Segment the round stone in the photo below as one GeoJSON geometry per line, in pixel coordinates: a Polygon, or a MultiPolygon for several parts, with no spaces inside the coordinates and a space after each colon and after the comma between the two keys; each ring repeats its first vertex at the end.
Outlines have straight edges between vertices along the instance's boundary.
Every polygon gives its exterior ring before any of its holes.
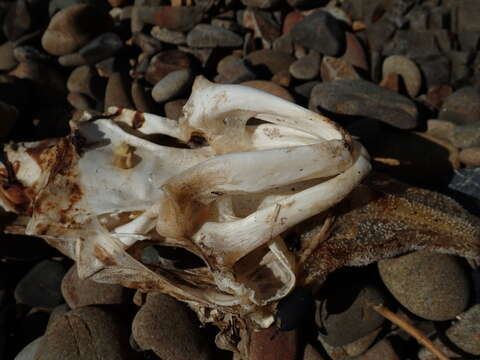
{"type": "Polygon", "coordinates": [[[391,259],[382,260],[378,262],[379,271],[383,281],[389,290],[400,303],[413,313],[428,320],[441,321],[453,319],[467,307],[470,296],[470,283],[464,265],[460,259],[450,255],[433,253],[424,251],[419,251],[391,259]]]}

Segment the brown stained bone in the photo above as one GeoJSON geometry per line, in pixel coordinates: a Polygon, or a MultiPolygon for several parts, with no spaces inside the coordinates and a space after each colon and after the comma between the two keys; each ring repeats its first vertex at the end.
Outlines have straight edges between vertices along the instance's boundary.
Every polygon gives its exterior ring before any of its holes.
{"type": "MultiPolygon", "coordinates": [[[[326,278],[328,274],[343,266],[361,266],[410,251],[422,249],[480,260],[480,219],[471,215],[456,202],[448,197],[435,192],[410,186],[378,174],[372,174],[370,178],[332,211],[337,215],[329,238],[321,243],[303,265],[303,282],[318,287],[326,278]]],[[[310,231],[310,236],[315,236],[315,231],[310,231]]]]}

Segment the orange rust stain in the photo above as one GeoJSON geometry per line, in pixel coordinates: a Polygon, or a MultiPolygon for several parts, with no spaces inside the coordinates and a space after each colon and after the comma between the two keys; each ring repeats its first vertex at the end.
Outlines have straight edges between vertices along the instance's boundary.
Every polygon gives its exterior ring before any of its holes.
{"type": "Polygon", "coordinates": [[[136,111],[133,119],[132,124],[133,129],[138,129],[142,127],[145,121],[145,118],[143,113],[138,111],[136,111]]]}
{"type": "Polygon", "coordinates": [[[96,258],[100,261],[107,266],[112,266],[117,265],[117,264],[110,254],[108,254],[106,250],[101,247],[97,245],[96,245],[94,249],[95,258],[96,258]]]}

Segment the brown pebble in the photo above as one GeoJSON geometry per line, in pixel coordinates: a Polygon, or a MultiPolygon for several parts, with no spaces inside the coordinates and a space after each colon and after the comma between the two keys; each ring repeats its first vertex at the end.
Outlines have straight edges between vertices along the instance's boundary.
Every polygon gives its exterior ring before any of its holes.
{"type": "Polygon", "coordinates": [[[268,49],[263,49],[249,53],[246,58],[251,65],[255,67],[260,67],[264,66],[269,70],[272,76],[277,73],[284,70],[288,71],[289,67],[294,61],[295,59],[291,56],[287,54],[268,49]]]}
{"type": "Polygon", "coordinates": [[[170,101],[164,104],[164,106],[165,116],[170,119],[177,120],[181,117],[183,109],[183,106],[186,104],[187,100],[185,99],[178,99],[176,100],[170,101]]]}
{"type": "Polygon", "coordinates": [[[277,73],[273,76],[271,80],[277,84],[283,87],[287,88],[290,86],[291,80],[291,76],[289,72],[284,70],[277,73]]]}
{"type": "Polygon", "coordinates": [[[395,73],[388,73],[382,80],[379,84],[379,86],[383,87],[389,90],[396,92],[400,92],[401,86],[401,80],[399,75],[395,73]]]}
{"type": "Polygon", "coordinates": [[[445,120],[435,119],[428,119],[427,122],[427,134],[431,136],[442,140],[451,141],[453,136],[456,125],[450,122],[445,120]]]}
{"type": "Polygon", "coordinates": [[[67,96],[67,100],[72,106],[73,107],[78,110],[90,110],[95,107],[94,106],[94,102],[92,99],[85,95],[80,93],[74,92],[70,92],[67,96]]]}
{"type": "Polygon", "coordinates": [[[143,112],[151,113],[155,113],[155,105],[150,95],[140,83],[139,81],[134,81],[131,88],[131,96],[136,110],[143,112]]]}
{"type": "Polygon", "coordinates": [[[354,67],[361,69],[368,72],[369,68],[367,59],[365,51],[362,45],[356,36],[356,35],[346,31],[346,48],[345,53],[340,57],[354,67]]]}
{"type": "Polygon", "coordinates": [[[466,166],[469,167],[480,167],[480,147],[473,147],[471,148],[463,149],[460,153],[459,157],[461,162],[466,166]]]}
{"type": "Polygon", "coordinates": [[[429,106],[434,109],[438,110],[442,105],[445,99],[453,92],[452,88],[448,85],[434,85],[428,88],[426,97],[426,101],[429,106]]]}
{"type": "Polygon", "coordinates": [[[297,353],[297,339],[298,335],[295,330],[289,331],[279,332],[274,325],[269,328],[258,331],[252,331],[251,335],[249,351],[249,360],[276,360],[280,359],[285,360],[295,360],[297,353]]]}
{"type": "Polygon", "coordinates": [[[329,56],[325,56],[322,60],[320,69],[322,80],[326,82],[328,81],[341,80],[353,80],[360,79],[359,75],[351,65],[341,58],[337,58],[329,56]]]}
{"type": "Polygon", "coordinates": [[[282,30],[282,34],[286,34],[289,33],[292,28],[305,17],[301,12],[297,11],[290,11],[285,17],[283,23],[282,30]]]}
{"type": "Polygon", "coordinates": [[[77,4],[61,10],[54,15],[42,37],[42,46],[50,54],[59,56],[71,53],[87,43],[91,39],[95,36],[110,30],[113,25],[111,17],[106,13],[97,7],[85,4],[77,4]]]}
{"type": "Polygon", "coordinates": [[[107,85],[105,95],[105,111],[107,111],[109,106],[115,106],[123,108],[133,109],[133,105],[130,97],[131,91],[131,81],[129,77],[117,72],[110,75],[107,85]]]}
{"type": "Polygon", "coordinates": [[[146,80],[153,85],[154,85],[168,74],[174,71],[190,68],[191,66],[191,61],[189,56],[185,53],[181,51],[177,50],[169,50],[161,52],[156,55],[151,59],[146,72],[145,75],[146,80]]]}
{"type": "Polygon", "coordinates": [[[254,80],[252,81],[248,81],[241,84],[242,85],[248,86],[267,92],[271,94],[282,98],[289,101],[294,102],[292,95],[285,89],[279,85],[271,81],[259,80],[254,80]]]}

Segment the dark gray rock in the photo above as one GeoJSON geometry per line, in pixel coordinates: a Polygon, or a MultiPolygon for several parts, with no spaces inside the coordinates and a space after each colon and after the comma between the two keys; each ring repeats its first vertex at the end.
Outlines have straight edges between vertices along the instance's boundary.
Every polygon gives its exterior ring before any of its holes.
{"type": "Polygon", "coordinates": [[[424,78],[425,82],[425,87],[428,88],[437,85],[449,84],[450,80],[450,71],[451,65],[450,61],[447,57],[443,55],[433,56],[415,58],[414,60],[419,66],[424,78]]]}
{"type": "Polygon", "coordinates": [[[210,351],[208,346],[198,325],[193,313],[188,309],[186,305],[167,295],[156,293],[147,294],[147,301],[138,312],[133,320],[132,331],[135,342],[144,350],[151,350],[163,360],[191,360],[193,353],[195,358],[201,360],[205,360],[210,358],[210,351]]]}
{"type": "Polygon", "coordinates": [[[392,91],[385,89],[374,84],[363,80],[338,80],[319,84],[313,89],[310,97],[309,108],[315,111],[322,109],[339,114],[361,116],[381,121],[402,129],[410,129],[417,126],[417,117],[418,113],[415,104],[407,98],[392,91]]]}
{"type": "Polygon", "coordinates": [[[17,285],[15,289],[15,298],[18,303],[25,304],[34,307],[52,308],[62,303],[63,299],[61,292],[61,281],[66,272],[65,268],[58,262],[50,260],[44,260],[33,267],[22,279],[17,285]]]}
{"type": "Polygon", "coordinates": [[[116,34],[111,32],[107,32],[95,38],[88,43],[79,50],[80,56],[84,59],[87,64],[94,64],[100,61],[113,56],[114,55],[123,48],[123,42],[121,38],[116,34]]]}
{"type": "Polygon", "coordinates": [[[294,92],[298,95],[304,98],[309,99],[312,91],[314,87],[321,83],[319,82],[321,81],[317,81],[313,80],[315,81],[309,81],[300,85],[299,85],[294,88],[294,92]]]}
{"type": "Polygon", "coordinates": [[[441,119],[450,121],[460,125],[465,124],[480,122],[480,91],[473,87],[466,87],[459,89],[446,98],[439,112],[439,118],[441,119]]]}
{"type": "Polygon", "coordinates": [[[325,11],[317,10],[296,24],[290,31],[292,38],[294,42],[309,49],[314,50],[324,55],[335,56],[341,55],[345,50],[345,30],[339,21],[331,15],[325,11]]]}
{"type": "Polygon", "coordinates": [[[214,47],[237,47],[241,46],[243,42],[243,38],[237,34],[231,31],[222,28],[207,24],[199,24],[190,31],[187,36],[187,42],[188,46],[193,47],[205,47],[209,48],[214,47]]]}
{"type": "Polygon", "coordinates": [[[465,310],[469,301],[471,289],[471,285],[464,265],[459,258],[450,255],[433,253],[424,251],[417,251],[400,257],[378,261],[378,266],[380,274],[384,283],[396,299],[411,312],[425,319],[437,321],[450,320],[465,310]]]}
{"type": "Polygon", "coordinates": [[[371,304],[385,304],[386,294],[376,287],[371,285],[368,285],[362,288],[355,286],[338,288],[331,292],[326,299],[317,302],[316,323],[320,330],[320,336],[324,342],[335,347],[345,345],[353,342],[367,335],[382,325],[385,319],[371,308],[371,304]]]}

